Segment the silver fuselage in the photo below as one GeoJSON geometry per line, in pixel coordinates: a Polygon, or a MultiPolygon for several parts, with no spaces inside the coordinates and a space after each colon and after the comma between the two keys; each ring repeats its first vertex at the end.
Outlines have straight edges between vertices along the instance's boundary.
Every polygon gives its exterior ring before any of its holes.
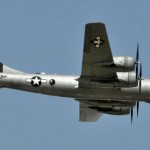
{"type": "Polygon", "coordinates": [[[139,86],[135,87],[125,88],[103,88],[97,87],[93,88],[79,88],[79,82],[78,80],[79,76],[72,76],[58,75],[38,74],[18,73],[0,73],[0,81],[1,87],[3,87],[32,92],[50,95],[57,96],[68,97],[78,99],[89,100],[87,99],[98,100],[117,100],[121,101],[125,100],[146,101],[148,102],[150,99],[150,79],[146,79],[142,80],[141,93],[139,91],[139,86]],[[33,86],[30,81],[30,79],[36,76],[40,77],[43,81],[38,87],[33,86]],[[50,85],[50,80],[52,79],[56,80],[54,85],[50,85]]]}

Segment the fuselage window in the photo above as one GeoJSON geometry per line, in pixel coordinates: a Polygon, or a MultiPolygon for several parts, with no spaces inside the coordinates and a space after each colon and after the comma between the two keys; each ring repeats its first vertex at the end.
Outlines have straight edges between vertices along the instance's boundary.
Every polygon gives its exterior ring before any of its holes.
{"type": "Polygon", "coordinates": [[[55,84],[55,80],[54,79],[50,79],[49,83],[50,85],[54,85],[55,84]]]}

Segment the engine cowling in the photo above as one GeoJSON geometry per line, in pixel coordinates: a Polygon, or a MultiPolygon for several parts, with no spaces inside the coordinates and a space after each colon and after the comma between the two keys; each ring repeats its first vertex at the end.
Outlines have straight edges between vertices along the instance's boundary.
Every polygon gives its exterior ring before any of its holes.
{"type": "Polygon", "coordinates": [[[131,57],[113,57],[115,67],[114,68],[115,71],[121,72],[125,72],[134,71],[135,69],[135,65],[136,61],[135,58],[131,57]]]}
{"type": "Polygon", "coordinates": [[[102,63],[98,63],[94,65],[97,65],[101,66],[101,67],[111,71],[120,72],[126,72],[133,71],[135,70],[135,66],[136,62],[135,58],[127,56],[128,57],[119,56],[117,57],[113,57],[113,61],[112,62],[102,63]]]}
{"type": "Polygon", "coordinates": [[[137,81],[136,72],[132,72],[134,71],[130,72],[117,72],[118,80],[121,85],[121,86],[125,87],[123,86],[127,87],[125,86],[130,87],[134,87],[138,85],[137,81]]]}
{"type": "Polygon", "coordinates": [[[130,108],[128,107],[91,107],[91,108],[100,112],[107,113],[105,114],[118,115],[125,115],[130,114],[130,108]]]}

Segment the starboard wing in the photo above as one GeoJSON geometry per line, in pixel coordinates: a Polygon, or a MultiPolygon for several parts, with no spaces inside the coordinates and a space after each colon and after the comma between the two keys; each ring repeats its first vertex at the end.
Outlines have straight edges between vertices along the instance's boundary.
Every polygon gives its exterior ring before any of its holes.
{"type": "Polygon", "coordinates": [[[85,28],[84,47],[83,56],[82,67],[82,71],[80,79],[79,78],[80,84],[80,88],[82,85],[82,80],[94,79],[105,80],[112,80],[116,77],[116,73],[105,69],[103,68],[99,65],[97,64],[108,63],[113,63],[113,59],[110,46],[109,43],[105,26],[103,23],[88,23],[90,24],[86,24],[85,28]]]}

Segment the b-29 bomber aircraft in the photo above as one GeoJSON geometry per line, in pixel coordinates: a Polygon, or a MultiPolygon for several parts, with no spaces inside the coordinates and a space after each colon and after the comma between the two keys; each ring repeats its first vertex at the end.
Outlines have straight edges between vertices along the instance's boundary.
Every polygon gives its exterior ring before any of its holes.
{"type": "Polygon", "coordinates": [[[72,98],[76,100],[80,103],[80,108],[79,120],[83,122],[94,122],[98,120],[103,114],[120,115],[124,115],[131,114],[131,123],[133,118],[133,108],[137,105],[137,116],[139,109],[139,101],[150,102],[150,79],[146,79],[142,78],[142,64],[139,60],[139,45],[137,45],[137,51],[136,58],[124,56],[113,57],[109,43],[105,26],[103,23],[90,23],[85,25],[85,34],[84,41],[83,58],[81,74],[80,76],[53,75],[43,73],[37,74],[32,74],[19,71],[11,68],[1,63],[0,64],[0,83],[1,87],[8,88],[38,93],[50,95],[54,96],[58,96],[72,98]]]}

